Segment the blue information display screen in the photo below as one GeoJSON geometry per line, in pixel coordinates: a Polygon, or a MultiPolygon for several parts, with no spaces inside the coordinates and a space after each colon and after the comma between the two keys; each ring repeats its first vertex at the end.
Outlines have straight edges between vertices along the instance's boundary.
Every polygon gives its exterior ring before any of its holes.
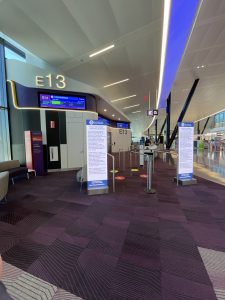
{"type": "Polygon", "coordinates": [[[86,98],[83,96],[74,96],[51,94],[40,94],[39,97],[39,103],[40,107],[44,108],[61,109],[81,110],[85,110],[86,108],[86,98]]]}
{"type": "Polygon", "coordinates": [[[129,124],[127,123],[117,123],[117,128],[123,128],[128,129],[129,128],[129,124]]]}
{"type": "Polygon", "coordinates": [[[100,121],[104,121],[106,125],[110,125],[110,121],[104,118],[99,116],[98,119],[100,121]]]}

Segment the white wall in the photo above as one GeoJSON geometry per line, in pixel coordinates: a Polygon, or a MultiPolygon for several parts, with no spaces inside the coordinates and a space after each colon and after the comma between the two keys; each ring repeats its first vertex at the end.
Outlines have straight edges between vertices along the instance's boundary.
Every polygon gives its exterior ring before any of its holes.
{"type": "Polygon", "coordinates": [[[76,112],[66,112],[66,122],[67,140],[67,144],[60,146],[62,151],[61,154],[61,165],[62,169],[69,168],[69,169],[80,168],[86,165],[86,120],[91,119],[96,120],[98,117],[96,113],[86,112],[82,113],[76,112]]]}
{"type": "Polygon", "coordinates": [[[114,128],[110,127],[109,130],[111,133],[112,148],[112,152],[119,152],[119,150],[130,150],[131,142],[131,131],[130,129],[126,129],[114,128]]]}
{"type": "MultiPolygon", "coordinates": [[[[30,87],[37,87],[35,83],[36,76],[45,76],[49,74],[50,72],[53,76],[54,74],[51,69],[44,69],[30,64],[15,60],[7,60],[6,63],[7,75],[7,79],[16,81],[18,83],[25,86],[30,87]]],[[[65,77],[66,79],[66,87],[62,90],[67,91],[74,91],[87,93],[94,94],[99,94],[99,91],[93,87],[79,81],[71,79],[72,78],[65,77]]],[[[57,90],[58,88],[55,86],[51,88],[57,90]]],[[[45,88],[51,89],[47,86],[45,88]]],[[[63,89],[58,89],[61,90],[63,89]]]]}

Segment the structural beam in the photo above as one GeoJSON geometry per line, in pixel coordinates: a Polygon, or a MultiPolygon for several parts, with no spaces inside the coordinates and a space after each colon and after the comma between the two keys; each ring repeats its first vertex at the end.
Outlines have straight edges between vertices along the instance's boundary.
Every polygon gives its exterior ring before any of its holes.
{"type": "Polygon", "coordinates": [[[206,121],[202,131],[201,134],[203,134],[206,128],[210,118],[209,116],[206,121]]]}
{"type": "Polygon", "coordinates": [[[198,120],[197,125],[197,134],[200,134],[200,122],[198,120]]]}
{"type": "MultiPolygon", "coordinates": [[[[199,135],[200,135],[200,121],[198,121],[197,124],[197,135],[199,135]]],[[[200,140],[200,137],[198,136],[197,139],[198,140],[200,140]]]]}
{"type": "Polygon", "coordinates": [[[167,119],[166,117],[163,123],[162,127],[158,136],[157,143],[158,143],[161,135],[162,135],[164,128],[166,124],[167,119]]]}
{"type": "Polygon", "coordinates": [[[176,125],[171,136],[168,146],[168,149],[170,149],[175,138],[177,134],[178,130],[178,123],[183,121],[183,119],[185,115],[191,101],[196,89],[199,82],[199,79],[196,79],[192,87],[186,100],[182,110],[179,117],[176,125]]]}
{"type": "Polygon", "coordinates": [[[170,122],[171,106],[171,93],[170,93],[167,99],[166,116],[166,126],[167,124],[166,129],[166,149],[170,149],[167,147],[169,147],[170,137],[170,122]]]}
{"type": "Polygon", "coordinates": [[[157,129],[158,120],[156,118],[155,123],[155,142],[157,142],[157,131],[158,127],[157,129]]]}

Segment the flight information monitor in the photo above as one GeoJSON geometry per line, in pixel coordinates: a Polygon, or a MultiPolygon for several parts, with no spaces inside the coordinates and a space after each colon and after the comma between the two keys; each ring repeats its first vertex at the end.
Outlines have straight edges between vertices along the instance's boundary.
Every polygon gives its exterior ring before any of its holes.
{"type": "Polygon", "coordinates": [[[121,128],[128,129],[129,128],[129,124],[127,123],[117,123],[117,128],[121,128]]]}
{"type": "Polygon", "coordinates": [[[107,119],[100,116],[98,118],[99,121],[103,121],[106,123],[104,124],[110,125],[110,121],[107,119]]]}
{"type": "Polygon", "coordinates": [[[41,108],[63,109],[78,110],[85,110],[86,108],[86,98],[83,96],[75,95],[71,95],[43,94],[39,94],[39,104],[41,108]]]}

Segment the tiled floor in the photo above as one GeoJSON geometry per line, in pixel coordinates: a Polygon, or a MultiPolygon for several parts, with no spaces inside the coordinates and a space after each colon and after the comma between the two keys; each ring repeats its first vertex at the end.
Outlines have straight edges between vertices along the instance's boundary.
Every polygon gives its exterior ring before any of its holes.
{"type": "MultiPolygon", "coordinates": [[[[173,180],[175,168],[157,158],[153,184],[157,191],[155,195],[144,194],[145,180],[138,177],[142,172],[132,174],[125,172],[126,180],[117,182],[115,194],[88,197],[85,193],[80,193],[72,172],[54,173],[43,178],[35,178],[28,181],[21,181],[10,187],[9,203],[0,207],[0,251],[5,262],[19,269],[19,273],[9,272],[17,281],[32,280],[41,282],[40,286],[50,284],[54,299],[67,299],[66,292],[86,300],[92,299],[103,300],[107,299],[124,300],[134,299],[201,300],[223,299],[224,291],[223,278],[225,278],[225,271],[222,263],[225,251],[225,187],[199,178],[197,186],[177,187],[173,180]],[[213,269],[214,263],[221,265],[220,269],[213,269]]],[[[5,273],[5,281],[10,290],[11,277],[5,273]]],[[[18,286],[18,281],[13,287],[18,286]]]]}

